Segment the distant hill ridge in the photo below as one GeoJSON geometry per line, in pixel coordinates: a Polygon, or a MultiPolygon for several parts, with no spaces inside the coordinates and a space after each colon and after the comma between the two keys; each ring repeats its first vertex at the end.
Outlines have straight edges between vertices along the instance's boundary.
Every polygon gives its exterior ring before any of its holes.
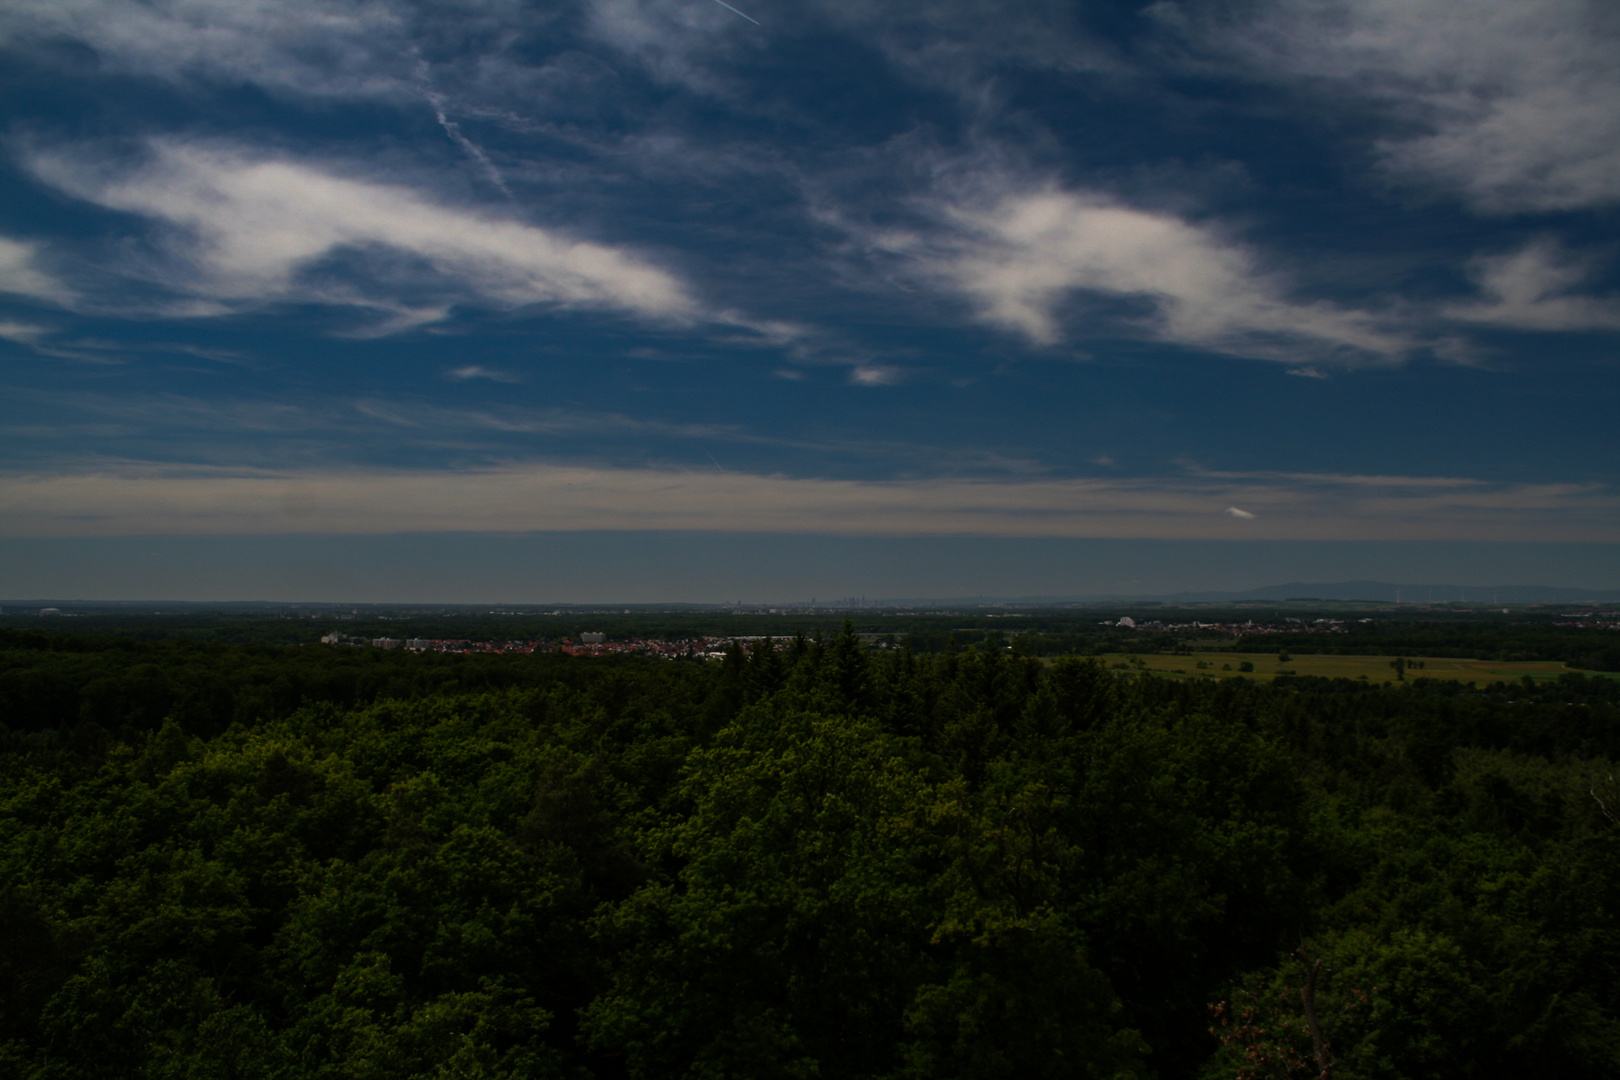
{"type": "Polygon", "coordinates": [[[1338,583],[1291,583],[1217,595],[1219,599],[1286,600],[1290,599],[1355,600],[1383,602],[1434,603],[1447,602],[1496,603],[1620,602],[1620,590],[1598,590],[1531,585],[1476,587],[1452,585],[1403,584],[1371,581],[1353,581],[1338,583]]]}
{"type": "MultiPolygon", "coordinates": [[[[1352,601],[1413,604],[1465,603],[1498,605],[1620,603],[1620,589],[1603,590],[1533,585],[1468,586],[1367,581],[1330,582],[1292,582],[1243,590],[1053,595],[881,598],[857,605],[836,601],[754,602],[743,606],[816,607],[839,611],[854,607],[975,607],[983,605],[1038,605],[1156,603],[1224,603],[1306,601],[1352,601]]],[[[41,609],[59,607],[109,612],[158,610],[163,613],[230,611],[265,614],[293,609],[309,612],[336,609],[363,611],[418,606],[408,601],[365,603],[262,601],[114,601],[47,599],[0,599],[0,613],[32,615],[41,609]]],[[[710,603],[650,603],[615,601],[592,604],[577,602],[536,605],[532,602],[511,602],[516,608],[553,607],[568,610],[599,607],[658,610],[690,609],[697,611],[733,606],[710,603]]],[[[420,605],[444,609],[483,610],[504,605],[441,603],[420,605]]]]}
{"type": "Polygon", "coordinates": [[[1332,583],[1293,582],[1244,590],[1187,591],[1168,593],[1101,594],[1058,596],[996,597],[981,596],[946,600],[880,600],[878,604],[971,605],[1012,603],[1021,604],[1162,602],[1173,603],[1276,602],[1292,600],[1347,601],[1419,604],[1461,602],[1477,604],[1620,603],[1620,590],[1601,590],[1532,585],[1471,586],[1397,583],[1373,581],[1352,581],[1332,583]]]}

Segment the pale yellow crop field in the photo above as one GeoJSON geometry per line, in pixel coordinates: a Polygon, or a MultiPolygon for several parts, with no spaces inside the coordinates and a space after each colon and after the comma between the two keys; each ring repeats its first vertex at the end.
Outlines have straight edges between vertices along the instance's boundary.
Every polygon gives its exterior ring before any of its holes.
{"type": "MultiPolygon", "coordinates": [[[[1370,683],[1391,683],[1397,681],[1392,656],[1293,655],[1288,662],[1279,662],[1277,653],[1198,652],[1191,655],[1148,654],[1110,654],[1097,657],[1111,668],[1141,670],[1176,678],[1228,678],[1240,676],[1267,682],[1280,675],[1318,676],[1328,678],[1366,679],[1370,683]],[[1253,663],[1253,672],[1239,671],[1241,662],[1253,663]]],[[[1408,664],[1421,663],[1421,668],[1413,666],[1406,671],[1406,680],[1421,678],[1487,683],[1520,680],[1527,675],[1536,680],[1552,679],[1575,670],[1558,661],[1511,662],[1433,657],[1407,657],[1408,664]]]]}

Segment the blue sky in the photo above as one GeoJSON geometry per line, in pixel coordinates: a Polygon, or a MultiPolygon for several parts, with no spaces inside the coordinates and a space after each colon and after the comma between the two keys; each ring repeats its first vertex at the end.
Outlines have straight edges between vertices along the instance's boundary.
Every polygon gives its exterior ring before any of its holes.
{"type": "Polygon", "coordinates": [[[895,596],[979,592],[956,551],[1024,566],[1003,584],[1033,593],[1106,591],[1143,573],[1173,589],[1264,585],[1280,550],[1302,577],[1413,576],[1620,586],[1620,228],[1620,18],[1612,6],[1563,0],[1089,4],[750,0],[737,14],[712,0],[408,3],[397,0],[14,0],[0,8],[0,510],[1,595],[178,595],[188,589],[139,556],[165,537],[218,569],[204,592],[225,595],[273,550],[286,566],[317,565],[335,537],[408,538],[375,549],[411,553],[361,579],[289,571],[261,586],[287,599],[498,598],[511,567],[441,585],[422,576],[488,549],[570,552],[572,577],[524,579],[529,600],[634,599],[621,567],[635,562],[639,593],[710,600],[741,591],[676,554],[704,537],[748,556],[747,588],[762,596],[883,594],[869,567],[897,566],[895,596]]]}

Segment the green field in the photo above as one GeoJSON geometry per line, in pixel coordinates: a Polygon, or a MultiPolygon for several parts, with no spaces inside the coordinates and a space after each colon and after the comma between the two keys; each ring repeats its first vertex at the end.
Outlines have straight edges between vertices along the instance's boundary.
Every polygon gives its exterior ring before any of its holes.
{"type": "MultiPolygon", "coordinates": [[[[1124,654],[1099,657],[1112,668],[1143,670],[1175,678],[1223,678],[1240,677],[1270,681],[1281,675],[1316,676],[1328,678],[1364,679],[1370,683],[1397,682],[1392,656],[1336,655],[1293,655],[1287,662],[1279,662],[1278,654],[1218,652],[1198,652],[1194,654],[1124,654]],[[1245,661],[1254,665],[1251,673],[1239,669],[1245,661]]],[[[1408,657],[1407,681],[1419,678],[1485,683],[1517,681],[1527,676],[1536,680],[1550,680],[1577,670],[1557,661],[1531,661],[1515,662],[1435,657],[1408,657]]]]}

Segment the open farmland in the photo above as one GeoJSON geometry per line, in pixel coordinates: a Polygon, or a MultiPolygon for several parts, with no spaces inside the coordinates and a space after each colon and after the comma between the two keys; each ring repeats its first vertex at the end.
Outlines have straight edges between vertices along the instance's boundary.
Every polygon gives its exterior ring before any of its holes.
{"type": "MultiPolygon", "coordinates": [[[[1295,655],[1283,663],[1277,654],[1222,652],[1198,652],[1194,654],[1126,654],[1101,657],[1113,668],[1144,670],[1176,678],[1228,678],[1240,676],[1269,682],[1282,674],[1363,680],[1373,683],[1398,682],[1393,656],[1331,655],[1295,655]],[[1253,671],[1241,670],[1244,663],[1252,664],[1253,671]]],[[[1486,684],[1524,679],[1549,680],[1578,670],[1558,661],[1501,661],[1438,657],[1407,657],[1406,680],[1425,678],[1486,684]]]]}

